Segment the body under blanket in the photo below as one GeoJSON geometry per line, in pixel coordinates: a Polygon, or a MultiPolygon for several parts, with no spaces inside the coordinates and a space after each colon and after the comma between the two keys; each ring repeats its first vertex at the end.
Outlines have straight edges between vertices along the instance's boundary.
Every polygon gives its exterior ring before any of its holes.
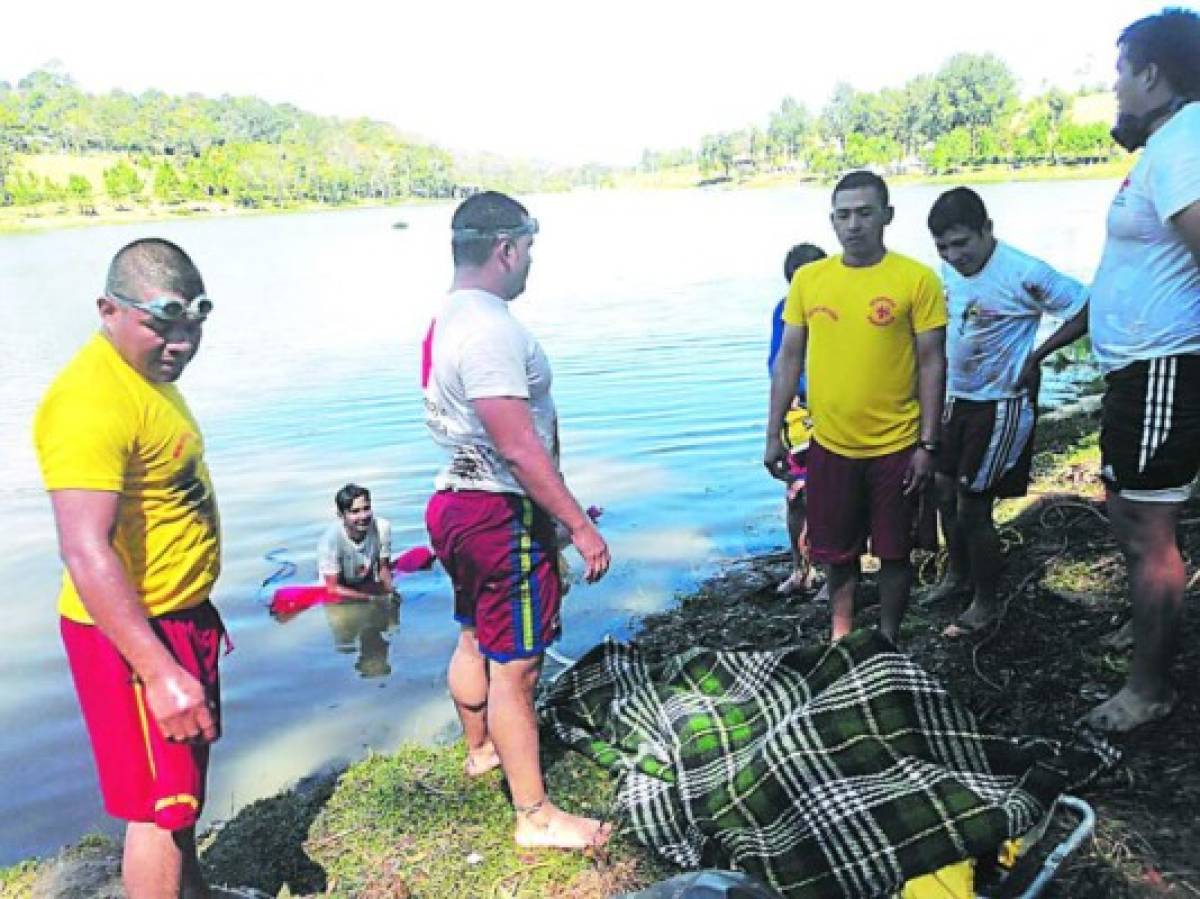
{"type": "Polygon", "coordinates": [[[889,896],[909,879],[963,859],[991,855],[1005,840],[1028,832],[1046,815],[1061,792],[1080,785],[1117,758],[1110,748],[987,735],[934,678],[876,634],[860,630],[835,644],[759,652],[726,652],[699,648],[651,665],[635,646],[608,641],[594,648],[556,681],[539,704],[543,723],[557,739],[618,773],[617,805],[636,838],[678,865],[738,868],[770,885],[787,898],[889,896]]]}

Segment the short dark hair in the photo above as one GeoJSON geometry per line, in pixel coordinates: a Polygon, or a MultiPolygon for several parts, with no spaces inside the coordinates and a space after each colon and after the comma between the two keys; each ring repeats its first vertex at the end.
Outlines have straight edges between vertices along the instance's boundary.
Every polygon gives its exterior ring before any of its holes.
{"type": "Polygon", "coordinates": [[[943,193],[936,199],[929,212],[927,222],[930,232],[935,238],[940,237],[952,227],[959,226],[981,233],[990,219],[982,199],[977,192],[967,187],[957,187],[943,193]]]}
{"type": "Polygon", "coordinates": [[[1116,45],[1124,49],[1126,57],[1135,72],[1143,69],[1150,63],[1156,64],[1177,94],[1189,100],[1200,99],[1200,15],[1196,11],[1178,7],[1167,7],[1157,14],[1145,17],[1132,23],[1121,32],[1116,45]]]}
{"type": "Polygon", "coordinates": [[[826,258],[826,252],[816,245],[809,243],[801,243],[792,247],[785,257],[783,268],[785,279],[790,283],[796,270],[804,265],[826,258]]]}
{"type": "Polygon", "coordinates": [[[335,503],[338,513],[342,514],[348,511],[356,499],[360,497],[366,497],[367,501],[370,502],[371,496],[368,489],[352,483],[348,483],[336,492],[335,497],[335,503]]]}
{"type": "Polygon", "coordinates": [[[883,178],[875,173],[867,170],[859,170],[848,173],[840,178],[833,189],[831,200],[835,201],[837,193],[846,190],[850,190],[868,187],[873,188],[877,191],[881,199],[881,206],[886,209],[890,205],[889,190],[883,178]]]}
{"type": "MultiPolygon", "coordinates": [[[[528,213],[524,206],[505,194],[495,191],[485,191],[471,196],[462,202],[454,212],[451,224],[452,230],[467,229],[488,232],[521,227],[528,218],[528,213]]],[[[452,240],[452,257],[455,265],[481,266],[486,262],[499,238],[488,236],[476,238],[452,240]]]]}
{"type": "Polygon", "coordinates": [[[191,299],[205,292],[204,282],[197,268],[189,256],[176,244],[161,238],[142,238],[129,243],[117,252],[110,263],[106,280],[105,293],[136,300],[146,298],[139,295],[151,291],[158,290],[176,293],[186,299],[191,299]]]}

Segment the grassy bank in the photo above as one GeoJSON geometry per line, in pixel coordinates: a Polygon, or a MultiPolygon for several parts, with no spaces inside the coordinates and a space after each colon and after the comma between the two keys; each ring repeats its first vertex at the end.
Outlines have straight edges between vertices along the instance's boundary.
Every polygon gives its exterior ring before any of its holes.
{"type": "Polygon", "coordinates": [[[450,201],[416,198],[405,198],[392,201],[363,201],[335,206],[317,203],[284,207],[247,208],[209,201],[165,204],[153,202],[117,205],[102,200],[82,207],[68,203],[49,203],[25,207],[0,207],[0,235],[39,232],[59,229],[105,225],[168,221],[191,218],[234,217],[344,211],[348,209],[433,203],[450,201]]]}
{"type": "MultiPolygon", "coordinates": [[[[598,857],[518,850],[511,840],[512,814],[498,773],[471,782],[462,774],[463,748],[404,746],[394,754],[370,756],[342,773],[316,777],[294,789],[249,806],[205,839],[203,860],[214,881],[256,887],[270,895],[360,897],[606,897],[656,881],[673,872],[618,832],[608,852],[598,857]]],[[[1099,638],[1126,617],[1124,571],[1098,501],[1095,406],[1041,422],[1031,496],[999,507],[1007,558],[1002,589],[1011,601],[1003,626],[975,640],[944,640],[939,632],[960,610],[956,601],[931,606],[915,601],[903,628],[904,645],[995,733],[1065,737],[1076,718],[1122,682],[1127,654],[1101,648],[1099,638]]],[[[1125,740],[1123,764],[1084,793],[1098,811],[1097,835],[1064,865],[1048,895],[1090,897],[1200,895],[1200,826],[1193,811],[1200,801],[1200,771],[1192,758],[1200,732],[1200,712],[1195,698],[1187,695],[1173,716],[1125,740]]],[[[828,608],[806,597],[782,599],[773,591],[789,565],[784,552],[738,562],[667,611],[645,618],[638,638],[652,657],[694,645],[764,648],[824,640],[828,630],[828,608]]],[[[28,862],[0,873],[0,897],[51,895],[103,896],[115,869],[115,849],[104,841],[90,840],[70,851],[68,858],[87,860],[106,877],[78,894],[48,891],[71,868],[60,861],[28,862]]],[[[549,789],[569,810],[608,816],[614,787],[608,776],[574,755],[546,751],[549,789]]],[[[1200,642],[1192,623],[1184,636],[1176,683],[1195,683],[1200,675],[1200,642]]],[[[1180,534],[1187,558],[1200,558],[1200,504],[1189,505],[1180,534]]],[[[860,624],[875,623],[871,575],[862,586],[860,624]]],[[[923,558],[920,578],[927,585],[937,577],[938,556],[923,558]]]]}
{"type": "MultiPolygon", "coordinates": [[[[1076,180],[1113,180],[1125,177],[1133,163],[1132,157],[1108,163],[1084,166],[1040,165],[1016,168],[1006,165],[968,167],[953,172],[934,174],[886,174],[889,185],[916,184],[945,184],[949,185],[1076,180]]],[[[712,181],[707,186],[729,189],[761,189],[807,183],[832,186],[836,178],[784,171],[771,171],[730,177],[712,181]]],[[[639,176],[629,183],[637,187],[670,189],[701,186],[702,180],[695,166],[639,176]]]]}
{"type": "MultiPolygon", "coordinates": [[[[116,205],[101,195],[85,203],[57,202],[28,206],[0,207],[0,235],[102,225],[165,221],[196,217],[223,217],[330,211],[389,205],[406,205],[448,201],[406,198],[385,202],[365,201],[336,206],[314,204],[277,207],[246,208],[213,201],[169,203],[147,200],[116,205]]],[[[1033,166],[1017,169],[1006,166],[977,167],[949,174],[931,175],[888,175],[890,184],[982,184],[1021,181],[1112,179],[1123,177],[1131,166],[1131,159],[1091,166],[1033,166]]],[[[695,165],[650,173],[634,172],[616,177],[616,188],[638,190],[677,190],[697,188],[703,184],[720,189],[758,189],[787,186],[799,183],[832,184],[832,179],[781,171],[740,175],[710,183],[705,181],[695,165]]]]}

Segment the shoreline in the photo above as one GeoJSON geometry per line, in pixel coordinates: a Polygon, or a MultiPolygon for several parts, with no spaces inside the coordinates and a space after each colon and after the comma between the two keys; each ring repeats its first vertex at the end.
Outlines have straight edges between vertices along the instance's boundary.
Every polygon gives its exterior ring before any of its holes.
{"type": "Polygon", "coordinates": [[[212,203],[185,203],[169,206],[159,204],[118,209],[99,204],[102,210],[87,214],[75,211],[28,214],[20,211],[31,207],[16,207],[0,208],[0,236],[40,234],[61,230],[119,225],[205,219],[344,212],[355,210],[449,203],[450,199],[412,197],[396,200],[359,202],[341,205],[315,204],[287,207],[246,208],[212,203]]]}
{"type": "MultiPolygon", "coordinates": [[[[409,745],[315,774],[271,798],[253,803],[210,830],[202,841],[204,863],[213,882],[257,887],[266,893],[244,895],[602,897],[645,887],[676,872],[621,835],[604,858],[520,851],[511,842],[511,812],[497,773],[469,783],[462,773],[464,747],[458,742],[435,746],[409,745]]],[[[1114,689],[1124,675],[1124,656],[1100,649],[1096,640],[1126,616],[1124,571],[1104,518],[1096,476],[1098,402],[1091,398],[1041,418],[1030,496],[998,505],[997,518],[1006,549],[1004,588],[1012,603],[1003,627],[977,641],[941,639],[939,630],[958,612],[951,602],[928,606],[915,599],[902,629],[903,648],[950,690],[991,732],[1062,738],[1100,691],[1114,689]]],[[[1200,892],[1200,870],[1193,855],[1200,831],[1192,810],[1200,797],[1200,770],[1181,764],[1200,736],[1197,700],[1187,697],[1172,717],[1122,741],[1123,763],[1084,791],[1099,817],[1095,837],[1064,864],[1055,881],[1060,896],[1137,897],[1143,890],[1200,892]]],[[[667,655],[683,645],[766,648],[825,639],[829,609],[804,597],[779,598],[773,590],[791,564],[784,549],[736,561],[662,612],[640,619],[636,639],[650,655],[667,655]]],[[[108,895],[119,852],[111,839],[88,836],[51,859],[31,859],[0,871],[0,897],[108,895]]],[[[606,816],[612,796],[609,776],[575,754],[548,751],[547,786],[572,811],[606,816]]],[[[1177,666],[1179,683],[1194,682],[1200,673],[1200,642],[1192,622],[1177,666]]],[[[869,602],[874,587],[868,574],[862,588],[858,625],[871,626],[878,614],[869,602]]],[[[1200,559],[1200,527],[1180,527],[1186,555],[1200,559]]],[[[939,557],[926,554],[917,570],[923,585],[935,581],[939,557]]],[[[1184,518],[1200,526],[1200,502],[1192,500],[1184,518]]]]}
{"type": "MultiPolygon", "coordinates": [[[[67,229],[199,219],[340,212],[363,209],[435,204],[453,202],[448,198],[407,197],[398,199],[363,201],[335,206],[317,203],[287,207],[244,208],[211,202],[192,202],[169,205],[157,203],[120,208],[101,202],[89,213],[64,209],[64,204],[43,204],[37,207],[0,207],[0,236],[38,234],[67,229]]],[[[1107,180],[1123,177],[1132,165],[1132,159],[1086,166],[1032,166],[1016,169],[1006,166],[982,167],[951,174],[888,174],[889,183],[899,185],[922,184],[982,184],[1018,182],[1107,180]]],[[[618,177],[616,184],[600,190],[753,190],[802,185],[823,186],[833,183],[834,178],[789,172],[766,172],[705,183],[694,168],[618,177]]]]}

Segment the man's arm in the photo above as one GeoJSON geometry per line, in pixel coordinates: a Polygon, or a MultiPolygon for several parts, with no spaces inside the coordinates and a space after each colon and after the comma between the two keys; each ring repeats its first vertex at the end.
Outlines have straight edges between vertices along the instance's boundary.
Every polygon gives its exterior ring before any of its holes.
{"type": "Polygon", "coordinates": [[[392,567],[392,529],[390,521],[376,518],[375,522],[376,532],[379,539],[379,555],[377,561],[377,572],[378,582],[384,595],[391,595],[394,589],[392,567]]]}
{"type": "Polygon", "coordinates": [[[323,582],[326,593],[344,599],[367,600],[379,595],[390,593],[390,570],[387,575],[389,583],[385,586],[383,582],[382,569],[379,582],[369,584],[367,590],[361,590],[341,583],[337,574],[323,574],[323,582]]]}
{"type": "Polygon", "coordinates": [[[120,495],[115,492],[70,489],[49,492],[58,533],[60,553],[82,601],[97,627],[110,639],[144,686],[147,705],[167,739],[215,741],[219,734],[202,685],[180,665],[150,627],[143,605],[111,543],[120,495]]]}
{"type": "Polygon", "coordinates": [[[1058,350],[1071,344],[1087,333],[1089,307],[1086,303],[1075,316],[1065,322],[1039,346],[1032,352],[1026,361],[1019,376],[1016,387],[1026,390],[1032,400],[1035,404],[1040,383],[1040,367],[1044,360],[1058,350]]]}
{"type": "MultiPolygon", "coordinates": [[[[946,379],[945,327],[937,327],[914,334],[918,382],[917,386],[920,411],[919,440],[925,443],[937,443],[939,438],[946,379]]],[[[934,469],[933,454],[919,446],[915,451],[905,477],[905,494],[911,494],[923,490],[931,480],[934,469]]]]}
{"type": "Polygon", "coordinates": [[[1190,250],[1198,266],[1200,266],[1200,200],[1191,204],[1172,217],[1171,221],[1183,240],[1190,250]]]}
{"type": "Polygon", "coordinates": [[[599,531],[570,492],[536,433],[528,401],[517,397],[491,397],[472,400],[472,405],[492,441],[519,483],[533,501],[566,527],[573,543],[585,561],[587,582],[593,582],[603,577],[610,564],[609,550],[599,531]]]}
{"type": "Polygon", "coordinates": [[[796,385],[804,368],[807,340],[807,328],[802,325],[785,324],[781,345],[775,360],[772,374],[765,448],[763,461],[769,473],[778,480],[787,480],[786,449],[783,444],[781,436],[786,414],[796,396],[796,385]]]}

